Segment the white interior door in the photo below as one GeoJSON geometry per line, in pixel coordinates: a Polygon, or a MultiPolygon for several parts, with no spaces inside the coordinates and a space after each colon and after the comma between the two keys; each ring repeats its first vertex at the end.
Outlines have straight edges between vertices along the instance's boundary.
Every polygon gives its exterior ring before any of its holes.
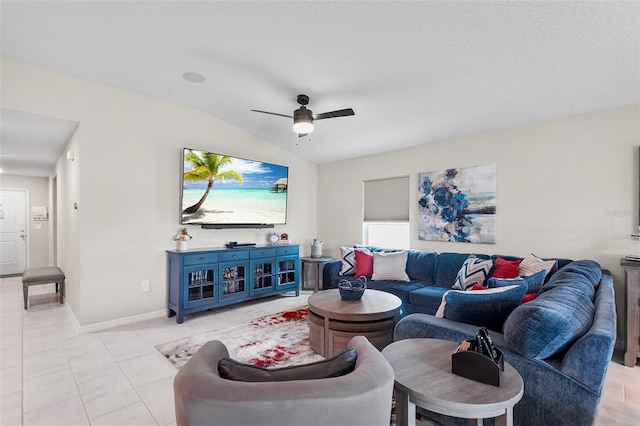
{"type": "Polygon", "coordinates": [[[10,190],[2,189],[0,192],[0,275],[18,274],[23,272],[26,267],[27,251],[26,252],[27,230],[26,225],[27,221],[26,210],[26,191],[22,190],[10,190]]]}

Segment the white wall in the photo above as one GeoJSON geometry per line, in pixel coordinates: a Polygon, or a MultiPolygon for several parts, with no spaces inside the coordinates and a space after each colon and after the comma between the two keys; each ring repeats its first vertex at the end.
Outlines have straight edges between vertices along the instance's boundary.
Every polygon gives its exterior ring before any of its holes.
{"type": "MultiPolygon", "coordinates": [[[[70,305],[80,325],[84,326],[127,317],[155,314],[166,310],[166,250],[176,248],[173,239],[179,228],[180,166],[182,147],[190,147],[289,166],[288,225],[276,226],[275,233],[288,232],[291,243],[301,243],[303,253],[308,252],[308,243],[316,234],[316,165],[239,130],[203,112],[8,60],[2,60],[2,107],[20,111],[77,121],[79,125],[70,144],[76,152],[76,161],[69,163],[61,157],[57,169],[59,190],[58,255],[64,259],[67,276],[71,276],[70,305]],[[141,280],[151,280],[151,293],[141,293],[141,280]],[[79,201],[79,212],[73,211],[73,201],[79,201]]],[[[271,230],[205,230],[190,226],[189,233],[194,237],[189,247],[222,247],[228,240],[263,243],[271,230]]]]}
{"type": "Polygon", "coordinates": [[[628,236],[638,230],[638,204],[640,125],[640,104],[480,135],[422,145],[418,147],[318,166],[318,238],[324,240],[325,254],[338,257],[340,245],[351,245],[362,241],[362,181],[410,173],[410,200],[411,248],[426,250],[509,254],[523,256],[531,252],[543,257],[560,257],[595,260],[614,274],[618,312],[623,314],[623,272],[619,265],[620,258],[629,253],[640,253],[640,243],[628,236]],[[497,164],[497,196],[496,243],[491,245],[423,241],[417,240],[417,213],[418,173],[465,166],[497,164]]]}
{"type": "Polygon", "coordinates": [[[2,174],[0,177],[0,188],[5,189],[23,189],[28,190],[29,198],[29,204],[27,213],[28,217],[28,234],[30,239],[29,256],[30,260],[29,267],[45,267],[50,265],[48,256],[49,250],[49,228],[50,220],[44,221],[32,221],[32,206],[47,206],[49,209],[48,188],[48,178],[18,176],[2,174]]]}

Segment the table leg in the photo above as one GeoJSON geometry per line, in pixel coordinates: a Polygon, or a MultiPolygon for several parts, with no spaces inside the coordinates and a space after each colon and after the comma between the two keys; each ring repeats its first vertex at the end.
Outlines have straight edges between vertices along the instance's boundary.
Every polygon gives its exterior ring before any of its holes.
{"type": "Polygon", "coordinates": [[[505,414],[502,415],[495,418],[495,425],[498,426],[513,426],[513,407],[508,407],[506,410],[505,414]]]}
{"type": "Polygon", "coordinates": [[[317,262],[316,267],[316,274],[314,286],[314,292],[320,291],[319,290],[320,272],[320,268],[321,264],[317,262]]]}
{"type": "Polygon", "coordinates": [[[325,316],[324,319],[324,334],[323,351],[319,354],[327,358],[333,356],[333,347],[330,336],[329,325],[329,318],[325,316]]]}
{"type": "Polygon", "coordinates": [[[624,365],[628,367],[634,367],[637,362],[637,356],[640,351],[639,342],[639,337],[640,331],[638,328],[638,316],[637,312],[640,295],[640,285],[637,284],[640,282],[640,270],[636,269],[626,269],[627,303],[627,311],[626,315],[627,323],[626,325],[627,329],[625,340],[626,346],[626,351],[624,355],[624,365]]]}
{"type": "Polygon", "coordinates": [[[396,410],[396,426],[416,426],[416,404],[410,401],[409,395],[395,388],[396,410]]]}
{"type": "Polygon", "coordinates": [[[301,290],[305,290],[304,286],[306,279],[305,266],[305,262],[301,262],[301,279],[300,286],[301,290]]]}

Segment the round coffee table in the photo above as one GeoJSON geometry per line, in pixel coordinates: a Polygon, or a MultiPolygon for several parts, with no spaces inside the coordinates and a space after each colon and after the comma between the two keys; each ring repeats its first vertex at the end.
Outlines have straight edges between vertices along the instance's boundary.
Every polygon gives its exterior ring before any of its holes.
{"type": "Polygon", "coordinates": [[[451,373],[451,356],[458,346],[457,342],[434,339],[408,339],[395,342],[386,347],[382,353],[392,366],[395,375],[396,419],[398,425],[416,425],[416,406],[434,412],[450,416],[474,419],[478,419],[478,424],[483,424],[481,419],[497,417],[496,424],[513,425],[513,406],[522,399],[524,386],[521,376],[512,366],[505,362],[499,387],[471,380],[451,373]]]}
{"type": "Polygon", "coordinates": [[[375,346],[380,350],[393,341],[393,334],[396,317],[400,313],[401,301],[397,296],[386,292],[368,289],[364,293],[361,299],[356,301],[345,301],[341,299],[338,289],[331,289],[312,294],[308,299],[309,313],[309,341],[311,349],[323,356],[328,357],[335,355],[345,348],[352,337],[359,335],[365,336],[375,346]]]}

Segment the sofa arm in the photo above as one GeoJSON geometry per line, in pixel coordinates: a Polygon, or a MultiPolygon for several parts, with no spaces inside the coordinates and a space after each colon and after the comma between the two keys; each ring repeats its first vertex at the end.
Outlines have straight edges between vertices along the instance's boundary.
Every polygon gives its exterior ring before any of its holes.
{"type": "Polygon", "coordinates": [[[394,341],[415,338],[430,338],[461,342],[467,339],[473,338],[478,330],[478,326],[453,321],[443,318],[438,318],[431,315],[420,313],[415,313],[406,316],[399,321],[394,330],[394,341]]]}
{"type": "Polygon", "coordinates": [[[343,276],[339,275],[340,270],[342,265],[341,260],[333,260],[324,264],[323,269],[322,290],[338,288],[338,283],[341,279],[346,278],[353,278],[353,276],[343,276]]]}
{"type": "Polygon", "coordinates": [[[562,360],[561,371],[576,380],[588,387],[598,394],[602,391],[615,344],[616,336],[616,318],[615,299],[612,276],[604,273],[595,295],[594,302],[596,309],[592,326],[589,331],[570,347],[562,360]]]}
{"type": "Polygon", "coordinates": [[[177,426],[193,426],[224,425],[228,426],[275,425],[295,425],[322,426],[331,424],[360,426],[389,425],[394,378],[393,369],[379,351],[364,336],[355,336],[348,344],[357,350],[358,356],[354,371],[343,376],[321,379],[274,382],[245,382],[223,379],[218,375],[217,363],[226,350],[220,341],[207,342],[178,372],[174,381],[174,395],[176,407],[177,426]]]}
{"type": "Polygon", "coordinates": [[[202,417],[202,407],[224,409],[224,404],[220,402],[215,402],[214,398],[210,398],[211,394],[216,388],[211,386],[221,379],[218,373],[217,364],[224,357],[229,356],[228,350],[221,341],[209,341],[195,354],[190,361],[181,368],[175,377],[173,385],[176,420],[178,425],[184,426],[198,424],[202,417]]]}

